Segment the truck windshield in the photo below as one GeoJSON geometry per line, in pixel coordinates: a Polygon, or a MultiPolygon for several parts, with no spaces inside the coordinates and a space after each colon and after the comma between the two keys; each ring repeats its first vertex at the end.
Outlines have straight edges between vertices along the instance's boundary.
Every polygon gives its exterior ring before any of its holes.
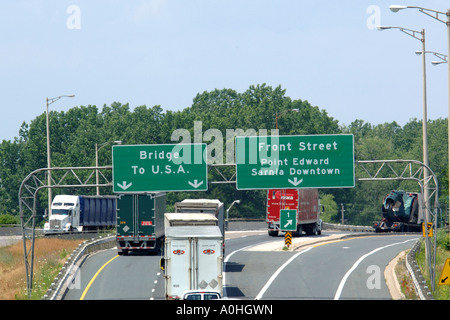
{"type": "Polygon", "coordinates": [[[204,292],[203,297],[201,293],[191,293],[193,294],[189,294],[185,295],[184,299],[187,300],[211,300],[220,299],[220,297],[218,294],[214,293],[205,293],[204,292]]]}
{"type": "Polygon", "coordinates": [[[53,209],[52,211],[52,215],[69,215],[69,210],[61,209],[53,209]]]}

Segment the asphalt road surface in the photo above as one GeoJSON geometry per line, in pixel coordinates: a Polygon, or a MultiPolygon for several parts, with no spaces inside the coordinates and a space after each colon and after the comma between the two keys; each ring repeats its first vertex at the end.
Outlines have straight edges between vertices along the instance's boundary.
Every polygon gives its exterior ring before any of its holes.
{"type": "MultiPolygon", "coordinates": [[[[227,232],[225,245],[224,288],[224,296],[233,299],[293,299],[391,299],[383,274],[386,266],[399,252],[411,248],[418,235],[393,234],[389,235],[363,235],[359,234],[341,239],[342,233],[323,231],[321,236],[294,238],[294,250],[283,251],[283,237],[270,238],[265,230],[227,232]]],[[[81,266],[73,283],[63,299],[69,300],[120,299],[129,299],[160,300],[164,299],[164,282],[163,273],[159,268],[160,254],[151,256],[141,255],[118,256],[115,248],[99,252],[88,257],[81,266]]]]}

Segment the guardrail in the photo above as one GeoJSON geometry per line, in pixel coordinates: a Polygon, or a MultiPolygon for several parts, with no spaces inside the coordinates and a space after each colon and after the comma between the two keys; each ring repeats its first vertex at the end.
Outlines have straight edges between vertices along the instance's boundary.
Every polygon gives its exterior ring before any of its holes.
{"type": "Polygon", "coordinates": [[[348,225],[334,224],[322,222],[322,228],[324,229],[328,229],[348,231],[368,232],[374,232],[374,228],[373,227],[365,226],[358,226],[348,225]]]}
{"type": "Polygon", "coordinates": [[[413,281],[415,289],[417,294],[421,300],[434,300],[430,289],[427,285],[426,281],[423,276],[415,258],[417,252],[420,251],[420,240],[418,240],[410,251],[406,257],[406,265],[409,272],[413,281]]]}

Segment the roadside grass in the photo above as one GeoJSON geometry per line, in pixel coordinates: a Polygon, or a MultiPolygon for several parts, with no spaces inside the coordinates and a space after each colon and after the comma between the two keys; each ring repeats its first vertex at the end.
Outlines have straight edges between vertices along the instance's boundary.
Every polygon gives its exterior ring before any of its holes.
{"type": "MultiPolygon", "coordinates": [[[[450,286],[444,285],[438,285],[439,280],[441,275],[444,264],[447,258],[450,258],[449,241],[449,235],[448,230],[443,229],[439,229],[437,234],[436,257],[435,285],[435,289],[433,293],[432,293],[435,300],[450,300],[450,290],[450,286]]],[[[419,266],[424,277],[427,282],[428,287],[431,288],[430,281],[430,275],[428,267],[426,267],[425,244],[422,238],[421,243],[420,251],[416,255],[416,259],[419,266]]]]}
{"type": "MultiPolygon", "coordinates": [[[[70,254],[83,240],[69,240],[53,238],[37,238],[35,242],[33,286],[31,300],[40,300],[46,292],[63,265],[66,259],[70,254]]],[[[26,285],[26,281],[24,261],[23,245],[22,240],[12,245],[0,247],[0,300],[28,300],[26,285]]],[[[29,242],[26,247],[29,248],[29,242]]]]}
{"type": "MultiPolygon", "coordinates": [[[[415,289],[413,281],[406,266],[406,254],[404,257],[400,258],[395,268],[395,270],[396,276],[400,286],[401,291],[404,295],[404,299],[409,300],[415,300],[419,299],[415,291],[415,289]]],[[[405,253],[408,254],[409,250],[405,253]]]]}

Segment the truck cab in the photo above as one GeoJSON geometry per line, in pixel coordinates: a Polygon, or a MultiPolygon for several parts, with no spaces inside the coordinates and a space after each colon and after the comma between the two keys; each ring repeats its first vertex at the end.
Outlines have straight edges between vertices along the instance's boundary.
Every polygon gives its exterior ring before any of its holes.
{"type": "Polygon", "coordinates": [[[78,196],[62,195],[57,195],[54,199],[51,206],[51,212],[49,217],[49,221],[44,224],[44,233],[54,233],[69,232],[78,227],[79,221],[80,205],[78,196]]]}

